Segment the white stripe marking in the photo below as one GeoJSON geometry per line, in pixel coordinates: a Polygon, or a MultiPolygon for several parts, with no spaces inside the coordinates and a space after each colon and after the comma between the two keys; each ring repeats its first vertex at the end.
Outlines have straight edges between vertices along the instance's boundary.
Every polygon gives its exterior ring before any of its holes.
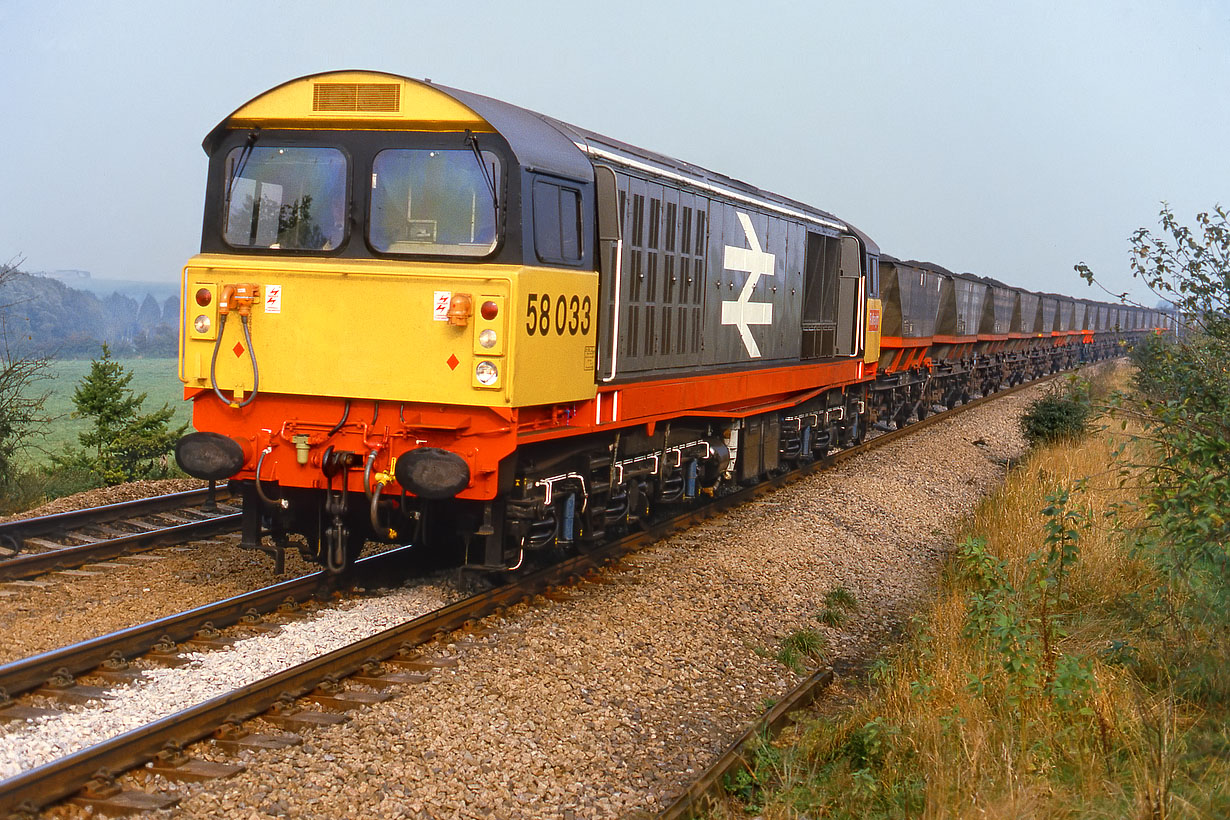
{"type": "Polygon", "coordinates": [[[669,179],[731,199],[840,231],[848,231],[848,226],[842,223],[828,220],[767,201],[720,187],[655,166],[590,146],[584,143],[575,142],[578,148],[589,155],[596,156],[669,179]]]}

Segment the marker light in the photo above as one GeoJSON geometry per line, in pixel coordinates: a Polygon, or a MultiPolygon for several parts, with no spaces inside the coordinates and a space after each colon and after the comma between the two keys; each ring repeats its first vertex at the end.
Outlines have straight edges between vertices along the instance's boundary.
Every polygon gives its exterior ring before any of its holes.
{"type": "Polygon", "coordinates": [[[472,300],[470,294],[456,293],[452,295],[447,313],[448,324],[454,326],[465,327],[472,314],[472,300]]]}
{"type": "Polygon", "coordinates": [[[198,315],[194,321],[194,327],[197,333],[202,334],[208,333],[211,327],[211,320],[207,315],[201,314],[203,315],[198,315]]]}
{"type": "Polygon", "coordinates": [[[203,307],[209,305],[212,300],[212,290],[209,288],[200,288],[195,295],[195,299],[198,305],[203,307]]]}
{"type": "Polygon", "coordinates": [[[485,301],[480,308],[482,318],[489,321],[495,319],[498,314],[498,306],[496,302],[492,301],[485,301]]]}
{"type": "Polygon", "coordinates": [[[478,363],[475,370],[475,375],[478,382],[485,386],[491,386],[498,380],[498,371],[494,363],[485,360],[478,363]]]}
{"type": "Polygon", "coordinates": [[[478,337],[479,344],[484,348],[490,348],[494,347],[497,341],[497,335],[495,330],[489,328],[481,331],[478,337]]]}

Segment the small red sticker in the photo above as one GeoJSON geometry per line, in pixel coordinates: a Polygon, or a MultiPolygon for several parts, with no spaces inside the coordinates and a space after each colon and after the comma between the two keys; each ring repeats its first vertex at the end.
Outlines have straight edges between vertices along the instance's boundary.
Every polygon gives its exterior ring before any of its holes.
{"type": "Polygon", "coordinates": [[[233,350],[234,354],[238,357],[242,356],[245,351],[245,349],[242,344],[237,342],[233,350]]]}
{"type": "Polygon", "coordinates": [[[450,357],[446,362],[451,370],[455,370],[460,362],[455,354],[450,356],[450,357]]]}

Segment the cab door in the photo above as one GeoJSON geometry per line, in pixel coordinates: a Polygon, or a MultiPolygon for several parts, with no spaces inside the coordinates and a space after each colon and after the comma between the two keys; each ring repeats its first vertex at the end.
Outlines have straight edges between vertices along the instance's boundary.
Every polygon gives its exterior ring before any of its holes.
{"type": "Polygon", "coordinates": [[[840,240],[840,259],[838,275],[836,356],[854,356],[861,353],[863,305],[865,297],[864,282],[860,263],[862,256],[859,240],[852,236],[843,236],[840,240]]]}

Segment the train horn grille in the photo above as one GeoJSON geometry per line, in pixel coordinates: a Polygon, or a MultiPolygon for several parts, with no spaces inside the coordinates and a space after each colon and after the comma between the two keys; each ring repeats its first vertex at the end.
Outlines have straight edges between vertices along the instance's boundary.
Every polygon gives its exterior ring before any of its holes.
{"type": "Polygon", "coordinates": [[[318,83],[314,85],[313,111],[392,112],[398,112],[400,104],[400,84],[387,83],[318,83]]]}

